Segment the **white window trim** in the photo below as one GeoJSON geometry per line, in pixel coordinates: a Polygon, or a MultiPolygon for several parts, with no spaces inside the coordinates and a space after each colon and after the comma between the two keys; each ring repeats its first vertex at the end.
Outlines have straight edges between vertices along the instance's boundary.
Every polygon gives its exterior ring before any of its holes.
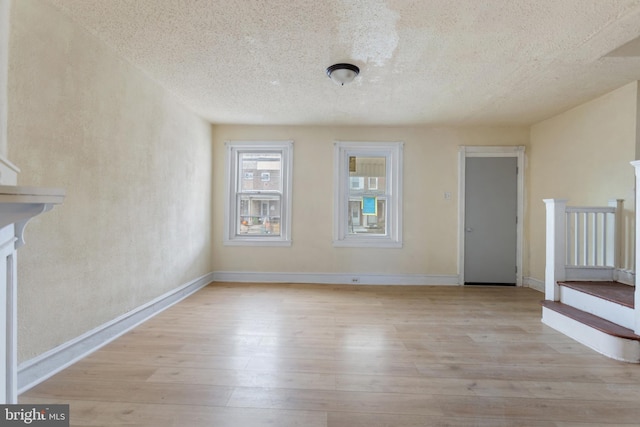
{"type": "Polygon", "coordinates": [[[403,142],[373,142],[335,141],[334,146],[334,192],[333,247],[340,247],[402,248],[402,211],[403,201],[402,196],[403,156],[403,142]],[[348,168],[348,160],[350,155],[367,156],[386,156],[389,163],[386,169],[386,182],[388,187],[387,212],[387,235],[349,235],[348,230],[348,187],[350,183],[348,168]]]}
{"type": "Polygon", "coordinates": [[[291,246],[292,190],[293,168],[293,141],[225,141],[226,153],[224,227],[223,244],[231,246],[291,246]],[[237,168],[237,155],[239,151],[253,151],[267,150],[282,151],[282,187],[280,230],[280,236],[240,236],[236,235],[237,206],[236,202],[237,168]]]}

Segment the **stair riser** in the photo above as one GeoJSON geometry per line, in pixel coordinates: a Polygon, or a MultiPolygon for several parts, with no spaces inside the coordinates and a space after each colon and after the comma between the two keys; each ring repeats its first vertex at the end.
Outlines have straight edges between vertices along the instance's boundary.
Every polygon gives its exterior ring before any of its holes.
{"type": "Polygon", "coordinates": [[[547,325],[588,347],[608,357],[625,362],[636,363],[640,363],[640,342],[617,337],[609,335],[548,308],[542,307],[542,322],[547,325]]]}
{"type": "Polygon", "coordinates": [[[622,326],[633,330],[635,326],[634,310],[628,307],[576,290],[564,286],[560,288],[560,301],[563,303],[605,319],[622,326]]]}

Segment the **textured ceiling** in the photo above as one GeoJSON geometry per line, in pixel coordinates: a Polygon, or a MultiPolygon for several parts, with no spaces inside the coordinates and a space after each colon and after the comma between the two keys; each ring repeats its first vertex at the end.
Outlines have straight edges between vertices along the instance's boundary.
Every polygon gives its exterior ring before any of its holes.
{"type": "Polygon", "coordinates": [[[48,0],[58,8],[182,100],[191,109],[213,123],[272,124],[461,125],[516,125],[533,123],[640,78],[640,10],[640,0],[213,0],[48,0]],[[327,78],[325,68],[337,62],[352,62],[362,69],[354,83],[340,87],[327,78]]]}

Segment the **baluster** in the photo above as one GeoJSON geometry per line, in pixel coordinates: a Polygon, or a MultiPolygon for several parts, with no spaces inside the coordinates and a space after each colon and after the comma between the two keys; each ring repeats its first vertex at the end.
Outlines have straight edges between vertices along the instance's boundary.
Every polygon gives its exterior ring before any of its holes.
{"type": "Polygon", "coordinates": [[[565,256],[565,264],[570,266],[573,259],[573,254],[571,250],[571,243],[573,240],[573,234],[571,224],[571,213],[567,212],[564,217],[565,240],[565,247],[567,248],[565,256]]]}
{"type": "Polygon", "coordinates": [[[590,261],[589,265],[593,266],[598,265],[598,241],[599,243],[598,234],[598,227],[597,225],[599,214],[595,212],[591,216],[591,235],[590,239],[591,243],[591,252],[590,261]]]}
{"type": "Polygon", "coordinates": [[[614,212],[611,216],[612,222],[610,233],[610,241],[607,242],[606,245],[610,254],[605,264],[615,268],[628,265],[622,262],[622,254],[631,252],[631,247],[628,251],[624,251],[623,247],[627,243],[622,230],[629,228],[624,227],[624,199],[613,199],[608,201],[608,206],[614,208],[614,212]]]}
{"type": "Polygon", "coordinates": [[[582,239],[582,264],[583,266],[587,265],[587,257],[589,253],[589,249],[587,246],[588,244],[587,235],[589,232],[588,225],[588,214],[584,211],[581,216],[582,216],[582,231],[581,235],[582,239]]]}
{"type": "Polygon", "coordinates": [[[604,214],[602,222],[602,236],[603,234],[602,240],[603,244],[602,245],[602,265],[608,265],[608,249],[609,245],[608,230],[608,219],[611,214],[604,214]]]}
{"type": "Polygon", "coordinates": [[[579,241],[579,233],[580,217],[578,212],[575,212],[574,217],[574,258],[573,265],[579,265],[579,256],[580,252],[579,241]]]}

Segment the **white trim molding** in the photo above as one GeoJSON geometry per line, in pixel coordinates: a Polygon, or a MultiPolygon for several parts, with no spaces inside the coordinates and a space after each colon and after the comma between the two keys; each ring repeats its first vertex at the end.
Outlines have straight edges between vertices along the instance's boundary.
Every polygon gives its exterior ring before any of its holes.
{"type": "MultiPolygon", "coordinates": [[[[640,219],[640,209],[636,208],[635,213],[635,224],[636,228],[635,237],[635,257],[634,268],[635,272],[640,272],[640,234],[638,226],[640,219]]],[[[635,300],[635,325],[634,330],[635,334],[640,335],[640,284],[635,283],[634,302],[635,300]]],[[[634,167],[635,179],[635,185],[636,205],[638,201],[640,193],[640,160],[631,161],[631,165],[634,167]]]]}
{"type": "Polygon", "coordinates": [[[312,284],[342,284],[365,285],[394,285],[405,286],[409,285],[422,286],[431,286],[442,285],[447,286],[458,285],[458,276],[452,275],[394,274],[350,273],[307,273],[267,272],[225,271],[218,271],[214,273],[213,282],[222,282],[261,283],[289,283],[312,284]]]}
{"type": "Polygon", "coordinates": [[[0,377],[3,383],[0,387],[0,404],[15,404],[18,400],[17,373],[18,371],[17,354],[18,317],[17,312],[18,281],[17,276],[17,251],[24,243],[24,231],[27,224],[32,218],[50,210],[64,201],[65,191],[61,189],[27,187],[11,185],[0,185],[0,340],[2,344],[0,352],[0,377]]]}
{"type": "Polygon", "coordinates": [[[224,228],[223,246],[291,246],[292,213],[293,161],[293,152],[294,144],[293,140],[279,141],[225,141],[226,151],[224,228]],[[240,234],[238,230],[240,213],[240,202],[236,199],[239,194],[269,197],[279,197],[280,210],[280,233],[255,235],[251,234],[240,234]],[[239,160],[242,153],[252,154],[261,153],[269,154],[277,153],[281,155],[280,172],[280,188],[276,190],[243,190],[239,188],[238,177],[240,170],[239,160]]]}
{"type": "Polygon", "coordinates": [[[524,287],[528,287],[535,290],[540,292],[543,293],[545,292],[545,284],[544,280],[534,279],[536,278],[530,277],[523,277],[523,285],[524,287]]]}
{"type": "Polygon", "coordinates": [[[459,146],[458,191],[458,260],[459,284],[464,284],[465,280],[464,276],[465,214],[465,176],[466,158],[471,157],[516,157],[518,170],[517,175],[517,217],[518,219],[516,227],[517,240],[516,245],[516,286],[523,286],[523,241],[524,219],[524,183],[525,161],[525,146],[459,146]]]}
{"type": "MultiPolygon", "coordinates": [[[[404,143],[399,141],[391,142],[334,141],[334,172],[333,247],[395,248],[402,248],[403,231],[402,226],[403,222],[403,157],[404,143]],[[385,188],[382,194],[378,194],[378,188],[369,194],[386,200],[385,226],[386,230],[385,234],[365,233],[350,232],[350,221],[349,204],[355,200],[350,200],[349,180],[351,164],[351,160],[361,156],[385,158],[385,188]]],[[[356,196],[363,200],[366,194],[360,194],[356,196]]]]}
{"type": "Polygon", "coordinates": [[[20,169],[3,156],[0,153],[0,185],[17,185],[17,177],[20,172],[20,169]]]}
{"type": "Polygon", "coordinates": [[[212,282],[214,277],[213,273],[209,273],[164,294],[147,303],[136,308],[84,334],[21,364],[18,367],[18,393],[24,392],[102,347],[154,316],[198,291],[212,282]]]}
{"type": "Polygon", "coordinates": [[[628,285],[635,286],[635,272],[631,270],[618,268],[614,272],[615,281],[628,285]]]}

